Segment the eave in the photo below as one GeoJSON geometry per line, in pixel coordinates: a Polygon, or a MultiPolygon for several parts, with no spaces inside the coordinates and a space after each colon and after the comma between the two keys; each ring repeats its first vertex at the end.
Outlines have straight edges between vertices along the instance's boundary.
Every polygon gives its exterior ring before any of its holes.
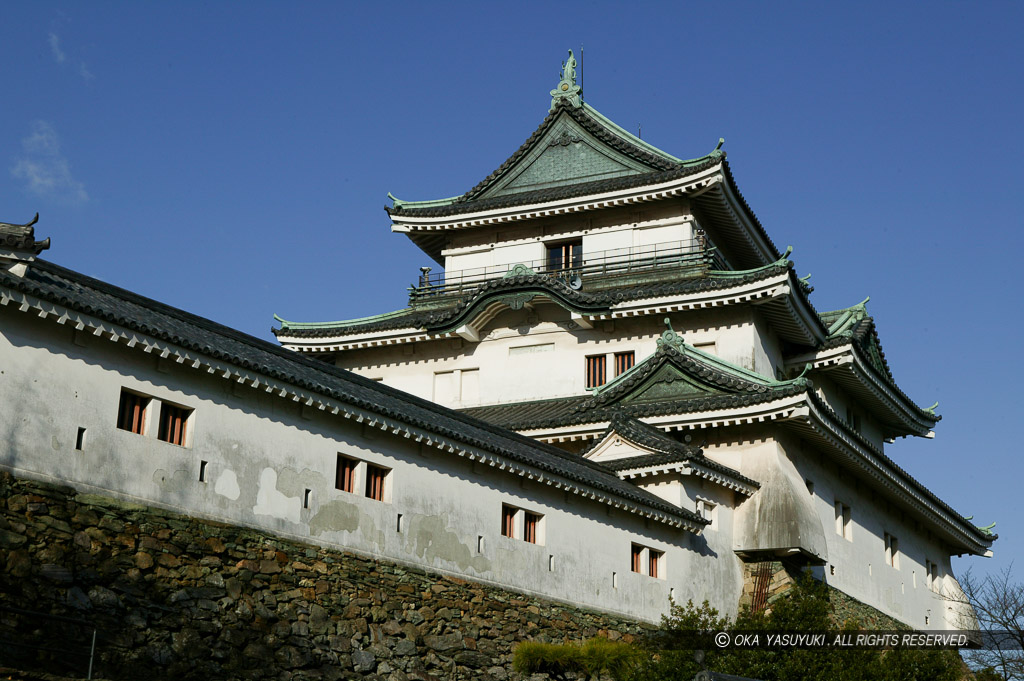
{"type": "Polygon", "coordinates": [[[690,475],[707,480],[724,488],[731,490],[748,497],[753,495],[757,491],[758,487],[709,467],[702,465],[697,460],[689,460],[672,463],[668,463],[617,470],[617,474],[620,478],[634,482],[641,481],[645,478],[660,475],[671,474],[690,475]]]}
{"type": "Polygon", "coordinates": [[[811,395],[805,411],[789,422],[789,426],[809,439],[825,446],[840,463],[894,496],[897,503],[928,523],[931,528],[947,540],[954,548],[954,553],[986,554],[997,536],[981,538],[979,530],[913,478],[879,449],[847,426],[821,401],[811,395]]]}
{"type": "Polygon", "coordinates": [[[813,372],[822,372],[857,399],[860,404],[870,405],[871,412],[884,427],[883,437],[888,438],[910,435],[929,437],[939,418],[935,416],[930,418],[928,413],[915,404],[893,384],[878,374],[877,370],[864,360],[852,342],[846,344],[787,359],[787,368],[797,370],[810,362],[813,372]]]}
{"type": "MultiPolygon", "coordinates": [[[[696,411],[688,413],[645,414],[643,409],[636,409],[641,413],[630,413],[648,424],[665,431],[681,431],[720,427],[744,426],[786,420],[794,417],[804,398],[802,393],[747,406],[696,411]]],[[[595,414],[596,420],[568,425],[520,429],[516,432],[548,443],[557,443],[590,440],[597,437],[608,428],[610,421],[595,414]]]]}
{"type": "MultiPolygon", "coordinates": [[[[658,416],[642,416],[644,422],[664,430],[699,430],[777,422],[822,445],[841,463],[895,496],[897,502],[928,523],[956,548],[955,552],[985,555],[996,537],[981,539],[976,529],[867,440],[853,431],[813,394],[805,392],[778,400],[741,409],[725,409],[679,414],[665,414],[658,416]]],[[[582,423],[560,427],[518,430],[521,434],[550,443],[585,441],[598,437],[609,427],[609,420],[601,422],[582,423]]]]}
{"type": "Polygon", "coordinates": [[[463,311],[434,327],[410,327],[353,333],[344,332],[344,323],[338,321],[338,332],[333,335],[331,325],[304,324],[293,333],[291,328],[278,329],[275,334],[284,347],[301,352],[321,353],[426,341],[459,335],[468,341],[474,341],[474,333],[458,333],[464,326],[481,330],[497,311],[495,307],[503,296],[530,292],[569,311],[574,320],[587,324],[600,321],[725,307],[742,304],[759,305],[782,339],[798,345],[817,346],[823,336],[823,327],[801,288],[802,284],[786,262],[773,275],[770,268],[733,272],[716,272],[713,277],[688,279],[698,290],[687,292],[645,297],[617,302],[591,303],[576,292],[549,285],[530,284],[505,286],[493,291],[483,290],[463,303],[463,311]],[[318,335],[314,337],[302,333],[303,328],[318,328],[318,335]],[[744,276],[764,277],[742,282],[744,276]]]}
{"type": "MultiPolygon", "coordinates": [[[[475,210],[449,215],[427,216],[408,215],[400,212],[391,212],[392,231],[412,234],[450,231],[583,212],[671,198],[679,196],[696,196],[724,180],[723,161],[712,166],[680,177],[606,191],[599,191],[550,200],[543,200],[515,205],[475,210]]],[[[586,192],[586,185],[581,185],[579,191],[586,192]]]]}

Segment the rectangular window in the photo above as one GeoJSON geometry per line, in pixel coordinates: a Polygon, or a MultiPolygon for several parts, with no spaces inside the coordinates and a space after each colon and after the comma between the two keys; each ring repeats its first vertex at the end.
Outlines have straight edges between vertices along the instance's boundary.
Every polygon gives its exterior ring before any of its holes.
{"type": "Polygon", "coordinates": [[[365,496],[378,501],[384,501],[385,483],[389,470],[385,468],[370,464],[366,465],[366,477],[365,496]]]}
{"type": "Polygon", "coordinates": [[[648,572],[649,576],[656,578],[662,578],[662,573],[661,569],[664,553],[653,549],[649,549],[648,572]]]}
{"type": "Polygon", "coordinates": [[[547,246],[547,267],[548,271],[558,271],[579,268],[582,264],[582,240],[578,240],[554,245],[547,246]]]}
{"type": "Polygon", "coordinates": [[[594,388],[606,384],[606,355],[586,356],[586,389],[594,388]]]}
{"type": "Polygon", "coordinates": [[[938,567],[934,562],[926,561],[927,579],[927,585],[929,589],[937,593],[941,591],[941,583],[940,583],[938,567]]]}
{"type": "Polygon", "coordinates": [[[513,538],[515,537],[515,521],[516,509],[506,505],[502,505],[502,521],[501,532],[502,536],[513,538]]]}
{"type": "Polygon", "coordinates": [[[696,513],[706,520],[713,522],[714,520],[714,516],[717,505],[714,503],[705,499],[698,499],[696,503],[696,513]]]}
{"type": "Polygon", "coordinates": [[[614,357],[615,365],[615,375],[618,376],[624,373],[634,366],[635,360],[635,354],[632,350],[628,352],[623,352],[615,353],[614,357]]]}
{"type": "Polygon", "coordinates": [[[524,512],[524,530],[523,537],[524,541],[535,544],[539,543],[538,532],[541,516],[530,512],[524,512]]]}
{"type": "Polygon", "coordinates": [[[138,434],[142,434],[145,426],[146,411],[151,398],[130,392],[122,389],[119,403],[117,428],[138,434]]]}
{"type": "Polygon", "coordinates": [[[891,535],[885,532],[884,536],[886,561],[889,566],[899,569],[898,539],[891,535]]]}
{"type": "Polygon", "coordinates": [[[339,453],[337,458],[336,479],[336,489],[351,493],[355,492],[355,473],[358,462],[339,453]]]}
{"type": "Polygon", "coordinates": [[[161,408],[158,438],[162,441],[181,446],[186,444],[186,425],[192,410],[187,408],[179,407],[166,403],[162,403],[161,408]]]}
{"type": "Polygon", "coordinates": [[[848,540],[852,541],[852,529],[851,510],[849,506],[839,501],[835,501],[835,519],[836,533],[848,540]]]}
{"type": "Polygon", "coordinates": [[[75,449],[80,451],[84,449],[85,440],[86,432],[86,428],[80,426],[77,430],[76,444],[75,449]]]}
{"type": "Polygon", "coordinates": [[[199,482],[207,482],[208,466],[208,462],[204,460],[200,461],[199,478],[199,482]]]}
{"type": "Polygon", "coordinates": [[[634,544],[631,547],[631,571],[635,573],[643,573],[643,557],[644,547],[634,544]]]}

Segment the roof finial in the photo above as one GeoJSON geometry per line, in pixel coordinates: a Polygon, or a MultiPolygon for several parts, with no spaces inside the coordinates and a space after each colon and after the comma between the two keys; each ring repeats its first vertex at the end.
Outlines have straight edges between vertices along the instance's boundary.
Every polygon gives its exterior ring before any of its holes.
{"type": "Polygon", "coordinates": [[[30,221],[24,224],[19,224],[0,222],[0,270],[8,271],[18,276],[23,276],[27,269],[27,264],[31,262],[44,250],[50,247],[50,238],[39,241],[35,240],[34,226],[39,218],[38,212],[30,221]]]}
{"type": "Polygon", "coordinates": [[[657,341],[658,346],[667,345],[671,345],[677,348],[684,343],[683,338],[676,333],[672,327],[670,317],[664,318],[664,322],[667,328],[662,334],[660,339],[657,341]]]}
{"type": "Polygon", "coordinates": [[[560,81],[557,87],[549,93],[552,97],[551,110],[554,110],[560,101],[564,101],[576,108],[582,106],[581,96],[581,90],[576,81],[577,77],[576,70],[577,62],[571,48],[568,52],[569,56],[567,61],[563,61],[560,76],[560,81]]]}

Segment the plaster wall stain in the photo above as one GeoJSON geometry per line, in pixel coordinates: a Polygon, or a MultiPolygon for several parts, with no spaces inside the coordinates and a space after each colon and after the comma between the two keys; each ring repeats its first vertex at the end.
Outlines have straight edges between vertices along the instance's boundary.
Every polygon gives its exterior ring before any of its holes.
{"type": "Polygon", "coordinates": [[[234,501],[238,499],[240,495],[240,488],[238,484],[237,476],[233,470],[229,469],[225,469],[220,474],[215,484],[214,491],[218,494],[234,501]]]}
{"type": "Polygon", "coordinates": [[[289,497],[277,489],[277,472],[272,468],[267,467],[261,472],[256,504],[253,508],[253,513],[259,515],[266,515],[296,523],[300,521],[300,497],[289,497]]]}
{"type": "Polygon", "coordinates": [[[317,536],[327,532],[355,532],[360,526],[360,513],[358,507],[341,499],[336,499],[327,503],[321,504],[318,511],[309,521],[309,531],[312,536],[317,536]]]}
{"type": "Polygon", "coordinates": [[[448,527],[443,515],[417,515],[410,519],[410,533],[413,552],[423,561],[432,562],[436,559],[453,563],[461,570],[466,571],[471,568],[479,572],[490,571],[492,562],[485,556],[475,553],[474,549],[462,542],[459,535],[448,527]]]}
{"type": "Polygon", "coordinates": [[[180,492],[192,485],[192,481],[189,471],[180,469],[170,473],[163,469],[158,469],[153,473],[152,480],[160,489],[169,492],[180,492]]]}
{"type": "Polygon", "coordinates": [[[320,472],[305,467],[300,471],[290,468],[286,468],[280,471],[277,485],[279,490],[287,494],[294,494],[300,498],[306,488],[319,489],[326,489],[333,484],[333,480],[328,485],[328,479],[320,472]]]}

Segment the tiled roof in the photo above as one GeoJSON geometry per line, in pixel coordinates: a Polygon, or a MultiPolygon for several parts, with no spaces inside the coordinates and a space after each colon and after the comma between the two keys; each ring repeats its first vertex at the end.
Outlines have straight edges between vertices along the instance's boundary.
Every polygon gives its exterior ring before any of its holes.
{"type": "Polygon", "coordinates": [[[644,447],[655,452],[650,454],[601,461],[600,463],[611,470],[618,471],[665,464],[690,462],[755,487],[759,487],[759,482],[742,475],[738,471],[707,458],[700,449],[677,441],[673,439],[657,428],[620,412],[614,416],[605,432],[595,440],[595,446],[614,433],[633,443],[644,447]]]}
{"type": "Polygon", "coordinates": [[[689,522],[703,523],[698,515],[674,506],[618,478],[595,463],[464,414],[459,413],[341,369],[298,354],[252,336],[48,262],[36,260],[23,278],[0,271],[0,285],[120,326],[297,387],[471,446],[501,455],[519,463],[602,491],[629,504],[689,522]]]}
{"type": "Polygon", "coordinates": [[[897,394],[920,416],[938,422],[942,417],[930,410],[921,408],[897,385],[885,357],[878,334],[874,318],[866,314],[865,302],[850,308],[818,313],[822,323],[832,332],[819,348],[824,350],[849,344],[865,366],[874,371],[878,378],[897,394]]]}
{"type": "Polygon", "coordinates": [[[647,283],[592,292],[571,289],[559,278],[540,273],[520,275],[486,281],[471,294],[451,297],[446,304],[424,309],[414,307],[388,314],[385,318],[293,325],[281,319],[282,329],[272,329],[274,335],[301,338],[331,337],[403,328],[415,328],[433,331],[453,327],[469,311],[490,298],[517,292],[533,291],[555,297],[576,312],[602,313],[608,311],[612,305],[633,300],[724,289],[771,278],[787,271],[787,265],[777,265],[739,273],[721,273],[658,283],[647,283]]]}
{"type": "Polygon", "coordinates": [[[674,414],[681,414],[754,405],[805,392],[808,384],[802,379],[780,383],[765,378],[760,382],[738,373],[730,373],[663,342],[654,354],[639,363],[604,390],[593,395],[548,400],[492,405],[465,409],[463,412],[510,429],[525,430],[610,421],[618,415],[637,418],[674,414]],[[669,363],[709,387],[710,391],[691,395],[676,395],[671,398],[647,402],[629,402],[627,398],[669,363]]]}
{"type": "Polygon", "coordinates": [[[454,198],[450,202],[440,201],[419,202],[425,205],[417,206],[417,202],[396,201],[394,207],[387,210],[394,216],[434,217],[580,196],[666,181],[698,172],[719,163],[724,157],[724,153],[718,150],[704,157],[690,161],[683,161],[635,142],[620,131],[609,126],[606,119],[588,105],[577,107],[563,101],[558,102],[528,139],[494,171],[466,193],[454,198]],[[483,194],[531,151],[562,114],[566,114],[603,144],[646,166],[651,172],[581,184],[566,184],[558,187],[504,196],[481,198],[483,194]]]}

